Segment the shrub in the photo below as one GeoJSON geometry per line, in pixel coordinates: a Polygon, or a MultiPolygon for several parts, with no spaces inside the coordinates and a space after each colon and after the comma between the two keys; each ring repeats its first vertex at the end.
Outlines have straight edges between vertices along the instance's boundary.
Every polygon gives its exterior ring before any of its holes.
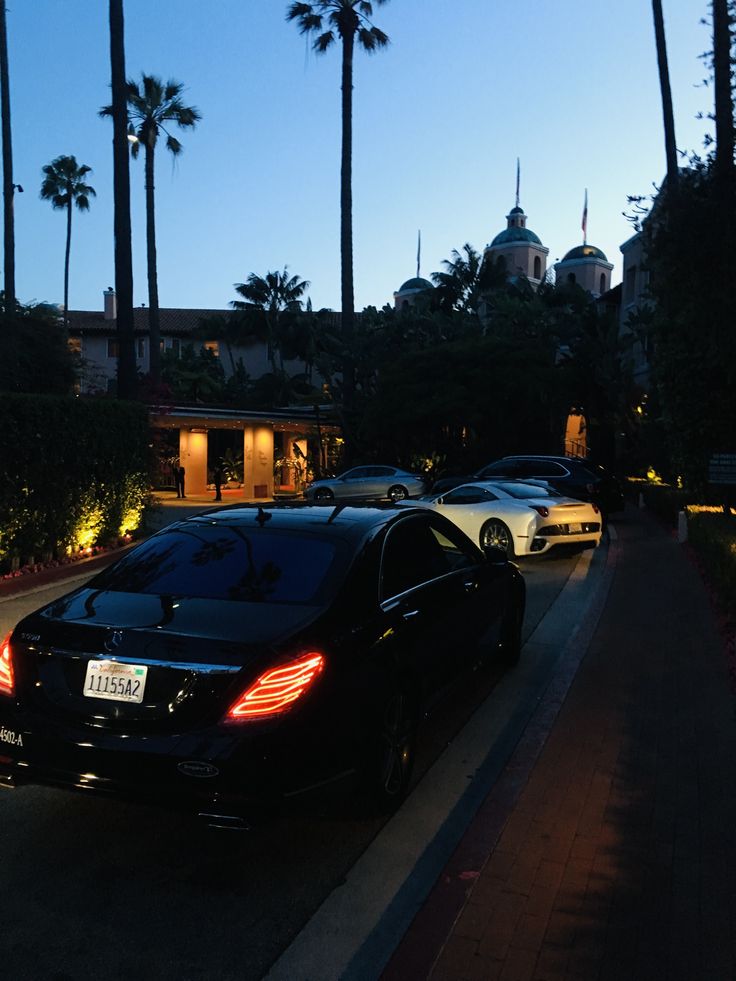
{"type": "Polygon", "coordinates": [[[722,606],[732,618],[736,618],[736,517],[710,511],[692,508],[688,513],[688,540],[700,559],[707,576],[717,593],[722,606]]]}
{"type": "Polygon", "coordinates": [[[4,421],[0,433],[0,457],[4,464],[0,472],[0,563],[6,566],[12,557],[26,559],[42,552],[67,551],[113,541],[139,524],[144,502],[149,491],[148,422],[146,407],[132,403],[40,395],[0,394],[0,416],[4,421]]]}

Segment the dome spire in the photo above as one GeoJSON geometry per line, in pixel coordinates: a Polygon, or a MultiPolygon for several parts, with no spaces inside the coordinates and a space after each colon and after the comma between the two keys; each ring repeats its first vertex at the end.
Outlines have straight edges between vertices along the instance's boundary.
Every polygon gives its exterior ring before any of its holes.
{"type": "Polygon", "coordinates": [[[419,279],[420,277],[420,269],[421,247],[421,230],[418,230],[417,260],[417,267],[416,278],[419,279]]]}
{"type": "Polygon", "coordinates": [[[521,158],[517,157],[517,165],[516,188],[515,207],[518,208],[520,207],[520,159],[521,158]]]}
{"type": "Polygon", "coordinates": [[[587,227],[588,205],[588,193],[586,187],[585,191],[584,202],[584,206],[583,210],[581,227],[583,232],[583,246],[587,245],[587,227]]]}

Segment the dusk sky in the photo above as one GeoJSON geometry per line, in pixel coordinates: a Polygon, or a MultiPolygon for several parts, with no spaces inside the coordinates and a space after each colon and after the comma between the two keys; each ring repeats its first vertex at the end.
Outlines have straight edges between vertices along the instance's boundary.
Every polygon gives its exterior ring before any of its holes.
{"type": "MultiPolygon", "coordinates": [[[[530,227],[550,250],[549,265],[580,242],[584,190],[589,189],[588,239],[614,262],[613,284],[620,282],[620,244],[634,232],[623,216],[627,194],[649,194],[665,172],[660,100],[650,0],[528,0],[393,0],[375,8],[375,22],[391,37],[390,47],[372,56],[356,54],[354,105],[354,256],[356,309],[392,302],[392,293],[416,271],[417,229],[422,229],[422,275],[441,269],[441,261],[467,241],[480,250],[506,225],[505,216],[514,204],[517,156],[521,159],[521,201],[530,227]]],[[[174,165],[162,142],[157,149],[157,214],[159,295],[161,307],[225,308],[235,296],[233,284],[288,264],[290,271],[310,281],[313,306],[339,309],[340,48],[318,57],[286,17],[287,0],[125,0],[127,75],[139,78],[142,71],[185,83],[185,103],[198,107],[203,118],[194,131],[176,132],[185,149],[174,165]]],[[[88,180],[98,192],[88,213],[74,213],[70,283],[71,309],[101,309],[103,289],[113,284],[112,124],[96,114],[111,97],[107,0],[9,0],[8,20],[14,172],[25,193],[16,195],[16,287],[19,300],[62,302],[65,217],[39,198],[42,165],[66,153],[94,169],[88,180]]],[[[710,48],[705,0],[663,0],[679,148],[699,151],[709,122],[694,117],[711,109],[712,89],[698,85],[707,72],[697,55],[710,48]]],[[[147,304],[143,155],[131,165],[135,305],[147,304]]]]}

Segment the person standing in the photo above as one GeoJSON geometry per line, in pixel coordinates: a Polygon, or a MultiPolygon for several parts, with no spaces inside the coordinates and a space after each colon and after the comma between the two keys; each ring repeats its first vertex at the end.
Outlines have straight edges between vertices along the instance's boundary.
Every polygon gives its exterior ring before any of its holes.
{"type": "Polygon", "coordinates": [[[177,497],[185,498],[185,469],[183,466],[179,466],[177,473],[178,478],[177,489],[177,497]]]}
{"type": "Polygon", "coordinates": [[[223,478],[223,471],[221,463],[218,462],[215,467],[213,477],[214,475],[215,497],[215,501],[222,501],[222,495],[221,491],[223,478]]]}

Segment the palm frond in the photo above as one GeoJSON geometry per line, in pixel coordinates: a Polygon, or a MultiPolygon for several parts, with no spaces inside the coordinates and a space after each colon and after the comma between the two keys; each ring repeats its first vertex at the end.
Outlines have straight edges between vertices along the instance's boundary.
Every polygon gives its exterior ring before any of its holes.
{"type": "Polygon", "coordinates": [[[330,30],[318,36],[315,41],[313,46],[315,51],[319,53],[324,53],[332,44],[335,40],[334,32],[330,30]]]}

